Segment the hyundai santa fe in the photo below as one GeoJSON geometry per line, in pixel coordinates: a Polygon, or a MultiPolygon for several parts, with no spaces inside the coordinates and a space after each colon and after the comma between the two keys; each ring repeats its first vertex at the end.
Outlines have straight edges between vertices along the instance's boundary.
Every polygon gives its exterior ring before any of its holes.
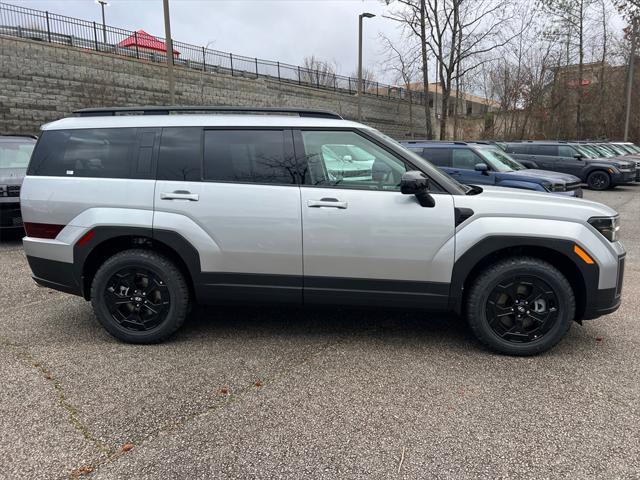
{"type": "Polygon", "coordinates": [[[614,210],[598,203],[544,193],[489,186],[464,186],[379,131],[323,110],[201,107],[136,107],[81,110],[76,115],[44,125],[20,193],[26,233],[24,248],[36,283],[89,299],[99,322],[115,337],[134,344],[164,341],[183,325],[191,304],[258,303],[419,308],[427,322],[431,311],[452,311],[464,316],[476,337],[487,347],[506,354],[532,355],[555,346],[574,323],[612,313],[620,306],[626,252],[619,240],[620,218],[614,210]],[[335,174],[336,162],[358,162],[358,175],[335,174]]]}

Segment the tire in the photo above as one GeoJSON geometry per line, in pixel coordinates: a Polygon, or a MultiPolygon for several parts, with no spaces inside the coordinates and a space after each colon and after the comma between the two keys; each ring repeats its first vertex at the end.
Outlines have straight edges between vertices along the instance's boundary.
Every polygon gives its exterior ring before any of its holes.
{"type": "Polygon", "coordinates": [[[587,184],[590,189],[599,191],[608,189],[611,185],[611,180],[610,175],[606,172],[602,170],[597,170],[590,173],[587,178],[587,184]]]}
{"type": "Polygon", "coordinates": [[[159,343],[166,339],[179,329],[185,321],[190,305],[189,289],[183,274],[169,259],[153,251],[138,249],[131,249],[113,255],[100,266],[93,279],[91,289],[91,300],[94,312],[101,325],[113,336],[125,342],[142,344],[159,343]]]}
{"type": "Polygon", "coordinates": [[[550,264],[537,258],[527,257],[512,257],[500,261],[484,270],[472,283],[466,302],[467,321],[473,333],[482,344],[491,349],[502,354],[524,356],[539,354],[552,348],[562,339],[571,326],[575,313],[575,297],[571,286],[563,274],[550,264]],[[512,296],[507,292],[516,292],[512,296]]]}

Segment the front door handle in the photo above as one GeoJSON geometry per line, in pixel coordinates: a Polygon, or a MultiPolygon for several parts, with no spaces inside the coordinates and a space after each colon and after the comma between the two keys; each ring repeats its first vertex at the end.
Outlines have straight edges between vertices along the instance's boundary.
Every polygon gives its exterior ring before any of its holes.
{"type": "Polygon", "coordinates": [[[180,190],[168,193],[163,191],[160,195],[160,199],[165,200],[180,200],[199,201],[199,195],[192,193],[188,191],[180,190]]]}
{"type": "Polygon", "coordinates": [[[331,208],[346,209],[349,203],[340,201],[335,198],[323,198],[319,200],[308,200],[307,203],[308,207],[313,208],[318,208],[327,207],[331,208]]]}

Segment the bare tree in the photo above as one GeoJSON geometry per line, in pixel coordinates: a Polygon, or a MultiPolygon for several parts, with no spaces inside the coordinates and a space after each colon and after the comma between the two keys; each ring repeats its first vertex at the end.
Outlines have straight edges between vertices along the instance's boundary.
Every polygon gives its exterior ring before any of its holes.
{"type": "MultiPolygon", "coordinates": [[[[405,89],[408,97],[409,105],[410,134],[411,138],[415,138],[415,132],[413,126],[413,110],[412,83],[416,77],[420,74],[420,55],[415,47],[408,47],[405,45],[403,49],[397,45],[386,36],[382,35],[381,37],[387,56],[386,66],[386,71],[392,74],[395,82],[401,83],[405,89]]],[[[428,103],[426,97],[424,102],[428,103]]]]}
{"type": "MultiPolygon", "coordinates": [[[[425,126],[427,139],[433,139],[433,128],[431,114],[430,96],[429,89],[428,46],[428,35],[426,31],[427,16],[426,0],[396,0],[401,7],[397,10],[390,13],[387,17],[400,23],[403,27],[405,40],[411,41],[410,37],[418,40],[421,61],[420,68],[422,79],[425,116],[425,126]]],[[[385,0],[388,5],[394,0],[385,0]]]]}
{"type": "Polygon", "coordinates": [[[336,68],[334,63],[319,59],[313,55],[309,57],[305,57],[303,61],[303,68],[300,69],[300,82],[322,87],[334,88],[336,83],[336,68]]]}

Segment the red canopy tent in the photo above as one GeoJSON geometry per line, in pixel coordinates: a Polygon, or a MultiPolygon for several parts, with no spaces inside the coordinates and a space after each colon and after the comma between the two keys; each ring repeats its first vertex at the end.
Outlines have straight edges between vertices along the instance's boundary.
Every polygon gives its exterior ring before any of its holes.
{"type": "MultiPolygon", "coordinates": [[[[167,53],[167,47],[165,43],[159,39],[149,34],[143,30],[138,30],[135,34],[118,43],[119,47],[134,49],[137,47],[139,51],[158,52],[165,54],[167,53]]],[[[178,57],[181,53],[174,48],[173,53],[174,57],[178,57]]]]}

